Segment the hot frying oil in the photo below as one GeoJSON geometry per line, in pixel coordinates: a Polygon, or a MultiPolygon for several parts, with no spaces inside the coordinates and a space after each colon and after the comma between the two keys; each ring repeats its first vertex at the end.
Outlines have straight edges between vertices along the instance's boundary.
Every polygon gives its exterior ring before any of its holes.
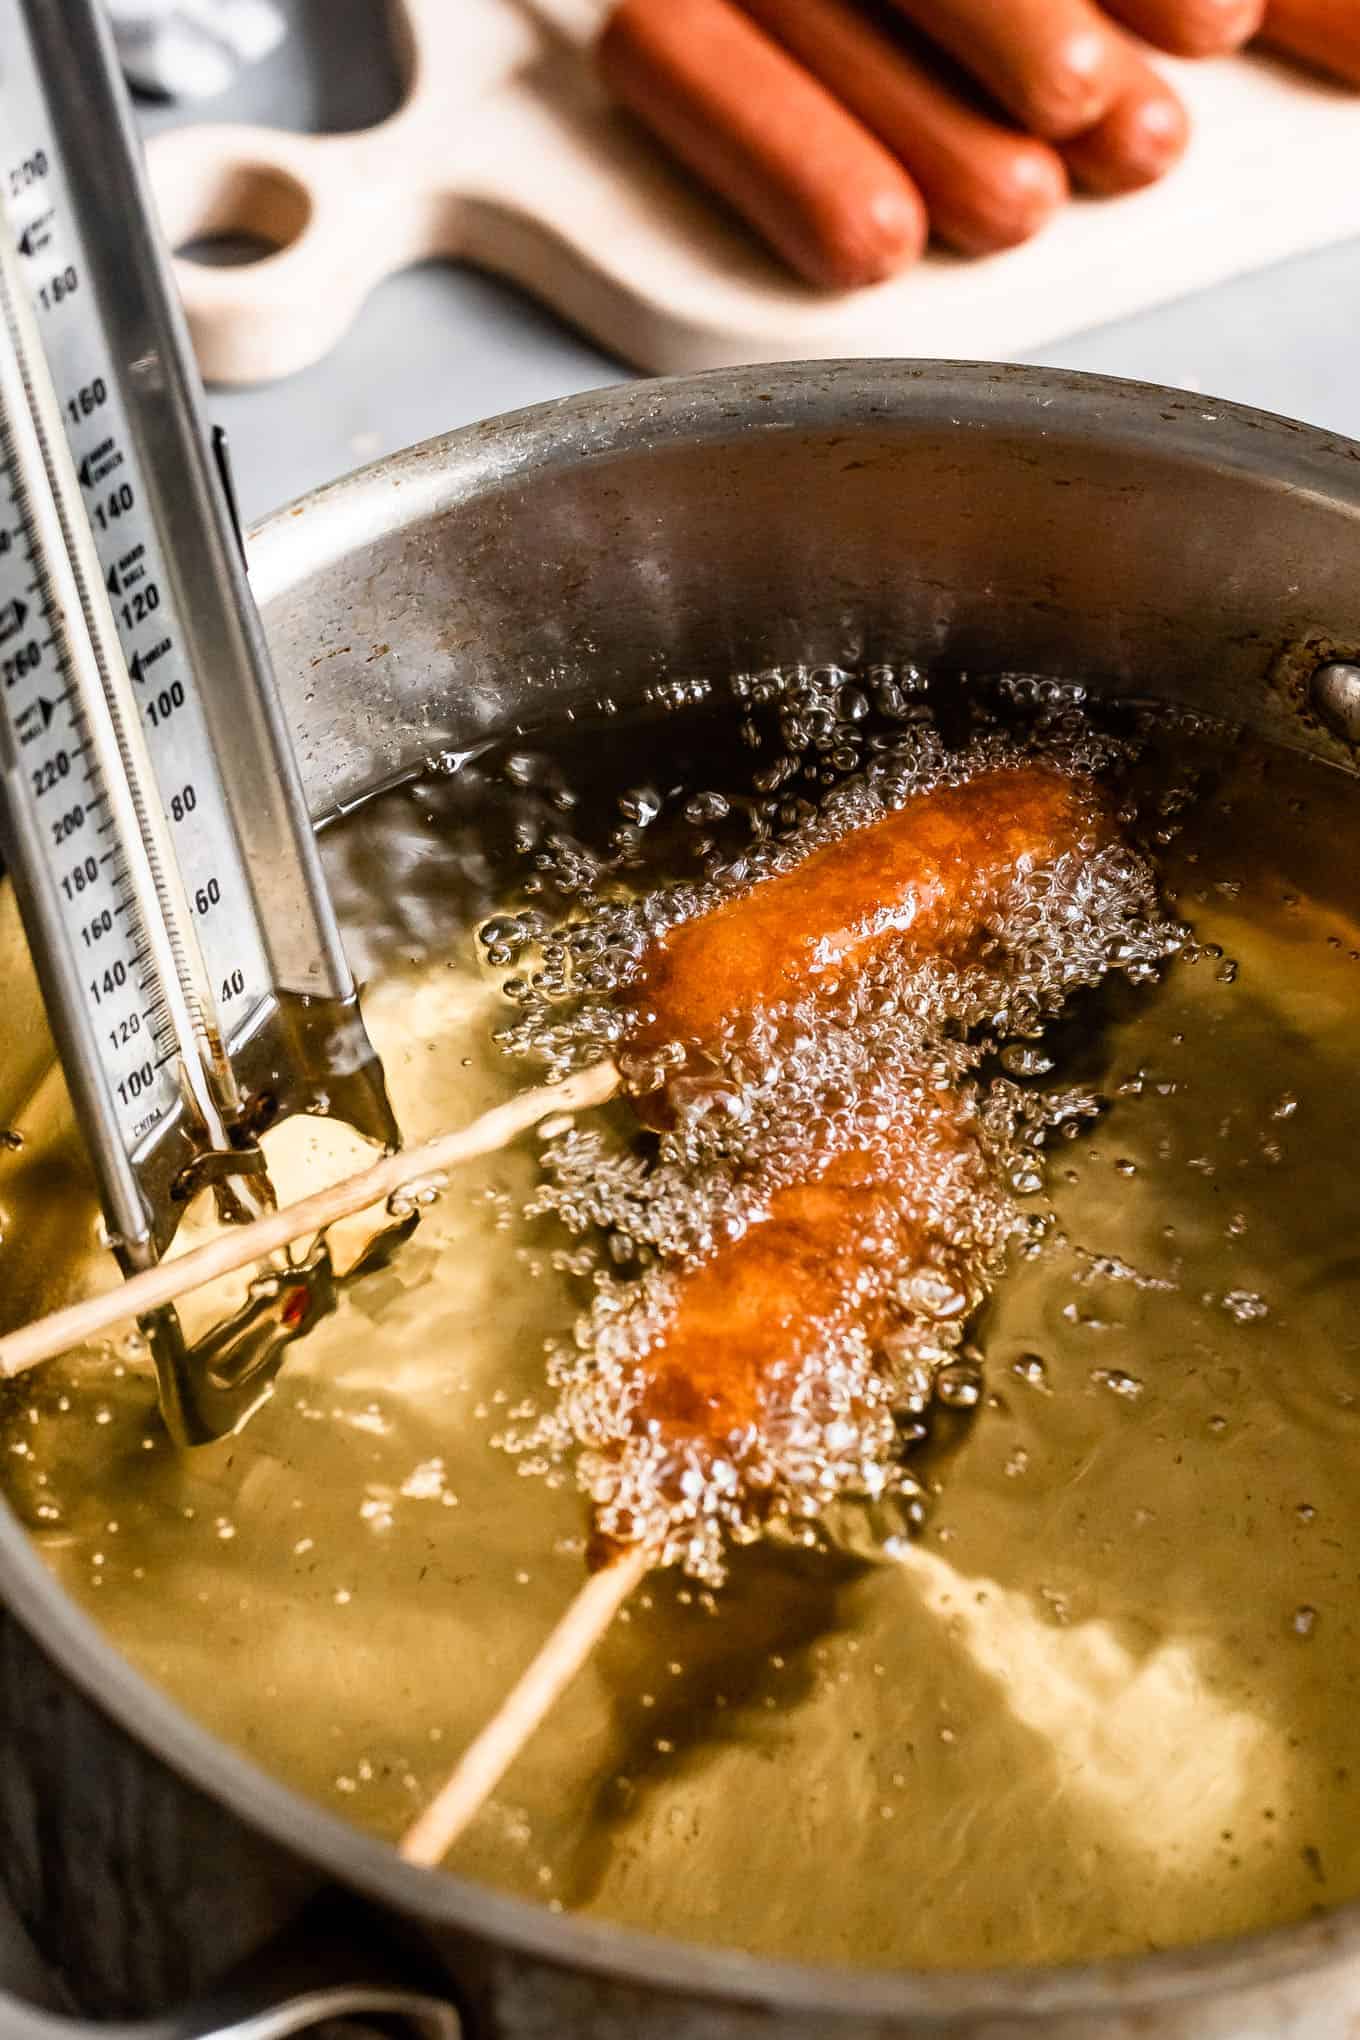
{"type": "MultiPolygon", "coordinates": [[[[1012,685],[997,696],[1033,737],[1121,755],[1119,804],[1156,871],[1158,929],[1143,961],[1031,1017],[971,1079],[1032,1096],[1043,1147],[1011,1154],[1016,1223],[1000,1279],[941,1359],[909,1488],[875,1505],[839,1501],[813,1534],[723,1548],[721,1584],[705,1565],[653,1575],[455,1851],[453,1868],[544,1903],[652,1930],[801,1960],[928,1967],[1070,1960],[1182,1943],[1286,1921],[1360,1893],[1359,1340],[1360,1098],[1351,1053],[1360,994],[1360,831],[1352,781],[1328,767],[1220,729],[1119,714],[1091,733],[1062,691],[1012,685]]],[[[239,1438],[184,1456],[165,1441],[135,1336],[69,1359],[8,1390],[1,1438],[8,1491],[55,1574],[141,1668],[203,1722],[291,1784],[384,1836],[399,1834],[503,1696],[582,1580],[588,1516],[572,1462],[544,1446],[545,1347],[563,1352],[602,1285],[636,1272],[561,1213],[582,1191],[560,1128],[458,1175],[400,1256],[291,1353],[272,1400],[239,1438]]],[[[410,1141],[456,1123],[582,1047],[565,993],[589,970],[626,972],[630,916],[658,878],[721,886],[742,858],[793,855],[827,800],[924,755],[910,678],[880,675],[695,708],[634,730],[523,739],[384,795],[326,837],[327,857],[401,1125],[410,1141]]],[[[29,1313],[94,1278],[94,1216],[57,1083],[35,1100],[4,1178],[0,1286],[29,1313]],[[59,1203],[70,1253],[45,1229],[43,1295],[17,1273],[59,1203]]],[[[277,1159],[285,1195],[334,1165],[335,1140],[318,1128],[277,1159]]],[[[966,695],[930,728],[947,749],[989,740],[966,695]]],[[[593,1164],[603,1181],[627,1159],[631,1117],[616,1106],[593,1164]]],[[[695,1223],[678,1191],[654,1223],[695,1223]]]]}

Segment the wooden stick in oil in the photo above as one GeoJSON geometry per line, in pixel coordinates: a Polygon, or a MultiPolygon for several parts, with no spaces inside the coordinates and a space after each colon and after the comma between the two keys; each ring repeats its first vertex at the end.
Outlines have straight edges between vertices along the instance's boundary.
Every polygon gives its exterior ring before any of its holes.
{"type": "Polygon", "coordinates": [[[618,1090],[619,1078],[613,1063],[603,1063],[554,1085],[531,1089],[486,1112],[465,1126],[387,1157],[374,1166],[134,1276],[119,1287],[64,1308],[0,1338],[0,1378],[12,1376],[102,1334],[123,1321],[139,1317],[357,1213],[411,1186],[437,1179],[451,1169],[509,1145],[517,1136],[552,1115],[585,1110],[604,1103],[618,1090]]]}
{"type": "Polygon", "coordinates": [[[408,1861],[428,1867],[437,1866],[476,1815],[608,1630],[622,1606],[655,1563],[656,1554],[647,1546],[633,1546],[589,1578],[492,1719],[475,1738],[437,1794],[402,1838],[398,1850],[408,1861]]]}

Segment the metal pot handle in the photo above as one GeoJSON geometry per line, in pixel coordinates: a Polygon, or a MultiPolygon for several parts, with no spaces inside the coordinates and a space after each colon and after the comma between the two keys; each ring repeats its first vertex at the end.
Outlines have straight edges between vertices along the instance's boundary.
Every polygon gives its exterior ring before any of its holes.
{"type": "Polygon", "coordinates": [[[229,2005],[218,1999],[153,2020],[111,2024],[72,2019],[22,2005],[10,1996],[0,1996],[0,2031],[7,2040],[283,2040],[306,2033],[328,2021],[356,2018],[382,2021],[381,2032],[405,2040],[459,2040],[462,2026],[452,2004],[416,1993],[361,1985],[342,1985],[308,1991],[283,2001],[251,2002],[237,1996],[229,2005]]]}
{"type": "Polygon", "coordinates": [[[340,1930],[322,1907],[310,1906],[290,1928],[207,1998],[164,2015],[136,2021],[89,2021],[27,2003],[0,1989],[0,2040],[290,2040],[332,2020],[365,2020],[393,2040],[464,2040],[464,2022],[439,1985],[412,1985],[409,1961],[382,1943],[371,1922],[346,1903],[340,1930]]]}

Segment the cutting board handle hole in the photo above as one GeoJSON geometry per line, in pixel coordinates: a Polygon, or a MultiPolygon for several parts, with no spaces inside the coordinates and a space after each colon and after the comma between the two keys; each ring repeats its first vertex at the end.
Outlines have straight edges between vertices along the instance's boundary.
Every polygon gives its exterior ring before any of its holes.
{"type": "Polygon", "coordinates": [[[299,241],[311,220],[313,209],[311,196],[301,182],[274,165],[222,162],[203,165],[178,196],[170,237],[178,255],[207,266],[242,266],[265,260],[299,241]]]}

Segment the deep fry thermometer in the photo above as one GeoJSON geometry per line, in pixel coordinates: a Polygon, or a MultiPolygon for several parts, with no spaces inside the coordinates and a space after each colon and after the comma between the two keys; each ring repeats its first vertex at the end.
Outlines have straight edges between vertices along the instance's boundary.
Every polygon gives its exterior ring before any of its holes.
{"type": "MultiPolygon", "coordinates": [[[[334,921],[223,478],[202,428],[196,375],[149,205],[121,79],[95,0],[0,0],[0,830],[64,1071],[95,1170],[110,1240],[127,1273],[160,1259],[193,1195],[211,1185],[224,1219],[255,1216],[273,1201],[258,1140],[268,1125],[297,1110],[334,1114],[388,1146],[397,1132],[334,921]]],[[[260,1283],[230,1322],[190,1349],[171,1307],[147,1322],[168,1422],[190,1443],[234,1428],[266,1392],[283,1351],[334,1299],[330,1265],[324,1250],[260,1283]]]]}

